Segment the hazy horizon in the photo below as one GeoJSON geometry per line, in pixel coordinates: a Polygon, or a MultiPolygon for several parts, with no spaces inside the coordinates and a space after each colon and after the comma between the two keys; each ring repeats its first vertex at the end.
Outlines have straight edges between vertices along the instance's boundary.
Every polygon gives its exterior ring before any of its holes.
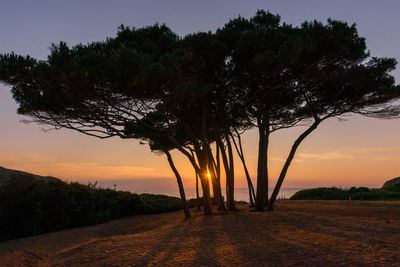
{"type": "MultiPolygon", "coordinates": [[[[60,179],[65,182],[76,182],[87,185],[97,183],[100,187],[113,189],[115,184],[117,190],[126,190],[134,192],[149,192],[151,191],[156,192],[165,190],[174,191],[178,194],[178,189],[175,177],[161,177],[133,178],[129,177],[123,178],[107,178],[99,179],[95,177],[80,178],[68,177],[63,177],[45,174],[33,173],[32,174],[47,176],[52,176],[60,179]]],[[[291,183],[283,185],[283,189],[304,189],[323,186],[326,187],[336,187],[349,188],[354,186],[358,187],[360,185],[354,184],[342,185],[333,183],[329,184],[329,183],[322,185],[318,183],[306,181],[302,181],[299,183],[291,183]]],[[[194,179],[188,178],[182,178],[184,186],[185,184],[185,189],[195,189],[194,179]]],[[[244,189],[248,190],[247,184],[239,183],[241,184],[235,184],[235,189],[244,189]]],[[[365,184],[361,185],[371,188],[380,188],[388,179],[379,185],[371,184],[372,185],[365,184]]],[[[276,180],[275,178],[270,178],[270,183],[269,188],[272,190],[275,184],[276,180]]],[[[225,185],[223,182],[220,187],[225,191],[225,185]]],[[[245,180],[245,177],[235,177],[241,180],[245,180]]],[[[30,171],[19,169],[16,171],[23,171],[28,172],[30,171]]],[[[256,179],[253,178],[254,185],[256,185],[256,179]]],[[[201,186],[199,190],[201,191],[201,186]]],[[[393,177],[389,179],[395,178],[393,177]]]]}

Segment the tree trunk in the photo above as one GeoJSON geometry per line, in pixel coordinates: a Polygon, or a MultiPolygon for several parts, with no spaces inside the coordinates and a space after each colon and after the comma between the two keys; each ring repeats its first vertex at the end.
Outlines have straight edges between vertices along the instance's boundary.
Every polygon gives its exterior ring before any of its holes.
{"type": "Polygon", "coordinates": [[[221,167],[220,160],[220,150],[218,144],[218,142],[216,142],[216,170],[218,179],[220,180],[221,167]]]}
{"type": "Polygon", "coordinates": [[[213,189],[214,195],[214,199],[217,205],[219,210],[224,211],[226,210],[223,199],[222,194],[221,185],[217,175],[217,171],[215,168],[215,163],[210,147],[205,147],[204,155],[208,166],[208,170],[211,178],[213,189]]]}
{"type": "Polygon", "coordinates": [[[207,162],[205,157],[204,159],[204,146],[207,142],[207,136],[206,138],[207,128],[207,113],[208,115],[207,105],[206,101],[203,101],[202,110],[202,121],[201,138],[203,147],[201,149],[198,144],[195,144],[195,149],[197,157],[199,162],[201,172],[199,173],[203,190],[203,195],[204,215],[211,215],[212,213],[210,194],[209,181],[207,175],[207,162]]]}
{"type": "MultiPolygon", "coordinates": [[[[221,170],[220,153],[220,149],[217,142],[216,143],[216,164],[215,162],[216,175],[218,183],[221,193],[221,199],[222,203],[224,203],[224,199],[222,195],[221,180],[221,170]]],[[[224,207],[225,209],[225,204],[224,207]]]]}
{"type": "Polygon", "coordinates": [[[200,179],[202,187],[203,193],[203,201],[204,215],[212,215],[211,201],[210,196],[210,189],[208,179],[204,174],[202,175],[200,175],[200,179]]]}
{"type": "Polygon", "coordinates": [[[191,216],[187,203],[184,189],[182,180],[180,175],[174,164],[171,156],[169,152],[170,151],[164,150],[164,152],[166,155],[171,168],[173,171],[176,177],[178,185],[180,195],[184,212],[186,218],[190,218],[191,216]]]}
{"type": "Polygon", "coordinates": [[[211,215],[212,213],[211,203],[210,192],[209,180],[207,176],[207,165],[203,157],[203,151],[200,150],[198,146],[197,147],[196,145],[195,150],[200,167],[200,172],[197,174],[199,175],[202,187],[203,195],[203,202],[204,214],[207,215],[211,215]]]}
{"type": "MultiPolygon", "coordinates": [[[[199,193],[199,177],[198,173],[195,168],[196,190],[196,202],[197,210],[200,211],[201,211],[201,203],[199,193]]],[[[193,151],[194,150],[190,150],[192,158],[194,159],[195,157],[193,151]]]]}
{"type": "Polygon", "coordinates": [[[249,173],[243,157],[242,161],[246,177],[248,185],[249,192],[249,196],[250,206],[253,207],[255,206],[254,199],[255,201],[255,194],[254,189],[249,173]]]}
{"type": "Polygon", "coordinates": [[[262,153],[264,153],[265,161],[264,165],[265,181],[265,201],[264,205],[267,206],[269,202],[269,177],[268,158],[269,139],[270,135],[269,122],[268,120],[267,125],[265,131],[265,151],[262,153]]]}
{"type": "MultiPolygon", "coordinates": [[[[210,198],[210,193],[208,179],[204,181],[204,175],[205,173],[203,171],[202,166],[199,167],[196,162],[195,157],[192,155],[181,146],[174,137],[170,136],[169,138],[173,143],[177,145],[177,149],[187,157],[194,168],[199,175],[203,191],[203,200],[204,214],[207,215],[211,215],[212,213],[210,198]]],[[[197,151],[199,151],[199,145],[195,143],[193,143],[196,154],[197,155],[198,155],[197,151]]],[[[199,157],[198,160],[199,164],[201,164],[200,159],[199,157]]]]}
{"type": "Polygon", "coordinates": [[[201,211],[201,206],[199,194],[199,176],[197,172],[195,172],[196,178],[196,188],[197,206],[198,211],[201,211]]]}
{"type": "MultiPolygon", "coordinates": [[[[228,197],[228,193],[229,189],[227,185],[228,184],[227,180],[228,180],[230,175],[229,168],[228,160],[224,146],[221,139],[218,137],[216,140],[221,153],[222,160],[224,167],[226,179],[226,194],[228,197]]],[[[228,198],[227,196],[227,200],[228,202],[228,198]]],[[[228,207],[229,209],[229,204],[228,207]]]]}
{"type": "Polygon", "coordinates": [[[293,159],[297,149],[301,143],[310,133],[316,129],[322,120],[316,120],[310,127],[299,136],[293,144],[287,159],[282,169],[275,187],[271,196],[267,210],[272,211],[273,210],[273,206],[275,202],[288,169],[293,159]]]}
{"type": "Polygon", "coordinates": [[[232,140],[234,144],[235,148],[240,159],[241,159],[245,174],[248,186],[249,194],[250,207],[254,207],[255,203],[254,203],[256,196],[255,198],[255,193],[253,184],[252,182],[248,171],[246,161],[245,163],[244,152],[242,146],[240,134],[236,131],[238,139],[238,143],[237,145],[234,138],[232,135],[232,140]]]}
{"type": "Polygon", "coordinates": [[[264,211],[264,207],[268,198],[268,166],[267,168],[268,160],[267,154],[269,139],[269,124],[265,121],[258,119],[259,141],[258,156],[257,179],[257,189],[255,209],[257,211],[264,211]]]}
{"type": "Polygon", "coordinates": [[[227,188],[229,188],[229,191],[228,190],[227,193],[227,199],[228,209],[231,210],[236,210],[234,198],[234,163],[232,147],[230,141],[230,139],[228,135],[226,135],[226,139],[228,151],[229,159],[229,179],[227,179],[227,188]],[[229,196],[228,193],[228,191],[229,192],[229,196]]]}
{"type": "MultiPolygon", "coordinates": [[[[218,182],[219,187],[221,194],[221,202],[224,203],[224,199],[222,195],[221,180],[221,170],[220,155],[220,151],[217,141],[216,143],[216,163],[214,160],[213,162],[215,166],[217,182],[218,182]]],[[[226,211],[225,204],[224,206],[224,207],[226,211]]]]}

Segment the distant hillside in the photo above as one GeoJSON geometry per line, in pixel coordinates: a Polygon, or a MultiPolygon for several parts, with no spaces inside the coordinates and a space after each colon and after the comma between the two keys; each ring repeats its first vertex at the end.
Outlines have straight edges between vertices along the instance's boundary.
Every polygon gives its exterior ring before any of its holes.
{"type": "Polygon", "coordinates": [[[390,180],[386,181],[382,187],[383,188],[394,185],[400,183],[400,177],[396,177],[398,178],[394,178],[390,180]]]}
{"type": "Polygon", "coordinates": [[[21,171],[9,169],[5,168],[0,166],[0,185],[4,185],[5,184],[11,179],[13,175],[28,175],[33,177],[37,179],[51,181],[60,181],[60,180],[54,177],[48,176],[42,176],[29,173],[21,171]]]}

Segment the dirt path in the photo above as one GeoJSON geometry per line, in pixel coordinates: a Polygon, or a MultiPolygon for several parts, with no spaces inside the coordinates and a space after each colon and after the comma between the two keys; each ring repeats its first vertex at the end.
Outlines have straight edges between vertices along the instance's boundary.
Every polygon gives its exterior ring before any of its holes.
{"type": "Polygon", "coordinates": [[[321,266],[375,265],[382,266],[400,266],[400,203],[355,202],[341,201],[281,201],[274,212],[256,213],[243,206],[241,211],[205,217],[200,213],[194,213],[193,219],[185,220],[181,212],[157,215],[139,216],[123,219],[100,225],[69,230],[0,243],[0,266],[180,266],[321,266]]]}

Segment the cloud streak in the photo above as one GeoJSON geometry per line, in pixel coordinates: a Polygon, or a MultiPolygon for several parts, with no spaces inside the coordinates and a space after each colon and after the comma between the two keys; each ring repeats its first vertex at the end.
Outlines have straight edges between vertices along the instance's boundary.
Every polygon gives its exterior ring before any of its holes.
{"type": "MultiPolygon", "coordinates": [[[[297,153],[294,160],[296,162],[301,162],[309,160],[319,161],[334,160],[359,160],[382,161],[386,161],[391,160],[394,158],[388,155],[388,154],[392,152],[398,152],[398,155],[400,155],[400,146],[393,147],[377,147],[355,148],[344,148],[322,153],[313,153],[305,152],[297,153]]],[[[269,158],[273,161],[277,161],[282,162],[286,160],[285,158],[272,156],[269,158]]]]}

